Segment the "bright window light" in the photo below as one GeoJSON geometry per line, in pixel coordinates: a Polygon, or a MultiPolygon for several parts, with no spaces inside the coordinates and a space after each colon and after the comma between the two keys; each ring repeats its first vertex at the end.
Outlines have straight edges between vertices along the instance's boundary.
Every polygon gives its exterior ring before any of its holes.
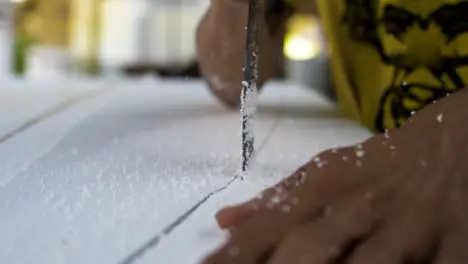
{"type": "Polygon", "coordinates": [[[286,41],[284,47],[284,53],[287,58],[291,60],[310,60],[318,56],[320,51],[319,45],[316,41],[304,37],[299,35],[293,35],[286,38],[286,41]]]}
{"type": "Polygon", "coordinates": [[[315,17],[306,15],[299,15],[290,19],[288,23],[288,30],[285,39],[283,52],[286,58],[290,60],[296,60],[301,61],[306,60],[310,60],[320,55],[321,49],[321,37],[319,31],[319,26],[315,17]]]}

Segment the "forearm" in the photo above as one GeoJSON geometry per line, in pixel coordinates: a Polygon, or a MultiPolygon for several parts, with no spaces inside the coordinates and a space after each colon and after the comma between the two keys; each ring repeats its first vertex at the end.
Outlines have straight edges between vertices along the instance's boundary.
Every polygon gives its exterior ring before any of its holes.
{"type": "MultiPolygon", "coordinates": [[[[247,20],[248,8],[247,4],[239,4],[226,0],[212,0],[212,3],[198,27],[196,41],[198,57],[201,71],[213,93],[224,103],[228,106],[233,108],[239,105],[241,89],[241,82],[245,76],[243,71],[244,63],[245,33],[245,28],[247,20]]],[[[271,36],[266,28],[265,22],[260,26],[259,47],[259,75],[258,88],[261,89],[264,83],[275,75],[279,68],[285,30],[285,18],[280,23],[280,29],[271,36]]]]}

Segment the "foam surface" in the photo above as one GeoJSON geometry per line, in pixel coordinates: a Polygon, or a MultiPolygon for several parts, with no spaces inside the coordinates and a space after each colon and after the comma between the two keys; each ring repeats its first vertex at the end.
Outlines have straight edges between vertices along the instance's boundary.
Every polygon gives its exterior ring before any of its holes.
{"type": "Polygon", "coordinates": [[[255,129],[258,170],[243,182],[236,181],[226,189],[213,195],[173,228],[167,230],[176,220],[209,194],[224,186],[239,172],[240,152],[240,113],[226,110],[215,101],[201,82],[142,82],[121,84],[111,92],[84,100],[40,122],[0,144],[0,167],[2,183],[0,188],[0,263],[121,263],[145,243],[165,230],[169,232],[133,263],[195,263],[222,241],[223,235],[216,227],[213,215],[222,206],[243,200],[288,174],[319,151],[334,146],[355,143],[369,136],[369,132],[352,123],[339,118],[333,105],[311,91],[287,84],[271,84],[259,98],[259,106],[255,129]]]}

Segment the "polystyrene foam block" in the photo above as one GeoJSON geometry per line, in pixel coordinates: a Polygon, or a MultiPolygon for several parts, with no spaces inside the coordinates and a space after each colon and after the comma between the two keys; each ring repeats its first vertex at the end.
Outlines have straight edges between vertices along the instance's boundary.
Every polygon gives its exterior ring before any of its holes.
{"type": "Polygon", "coordinates": [[[159,235],[159,240],[152,245],[132,263],[194,263],[222,242],[224,235],[217,229],[213,214],[222,206],[242,201],[291,172],[317,152],[333,146],[355,143],[369,136],[369,132],[338,116],[332,104],[310,90],[283,83],[270,84],[259,98],[259,109],[255,125],[257,154],[255,158],[258,168],[244,181],[235,181],[225,189],[214,192],[227,185],[240,170],[240,112],[226,110],[218,104],[202,82],[183,81],[124,83],[110,92],[76,104],[28,128],[0,145],[0,170],[3,174],[0,188],[0,259],[6,263],[120,263],[131,258],[146,243],[159,235]]]}

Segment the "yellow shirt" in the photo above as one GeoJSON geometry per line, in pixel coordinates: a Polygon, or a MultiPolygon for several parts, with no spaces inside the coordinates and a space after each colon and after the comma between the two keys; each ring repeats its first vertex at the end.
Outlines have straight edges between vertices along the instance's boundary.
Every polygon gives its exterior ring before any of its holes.
{"type": "Polygon", "coordinates": [[[339,104],[348,116],[360,121],[367,126],[377,131],[392,129],[399,126],[416,111],[450,92],[464,87],[468,80],[468,1],[458,0],[318,0],[318,5],[326,36],[330,44],[333,79],[339,104]]]}

